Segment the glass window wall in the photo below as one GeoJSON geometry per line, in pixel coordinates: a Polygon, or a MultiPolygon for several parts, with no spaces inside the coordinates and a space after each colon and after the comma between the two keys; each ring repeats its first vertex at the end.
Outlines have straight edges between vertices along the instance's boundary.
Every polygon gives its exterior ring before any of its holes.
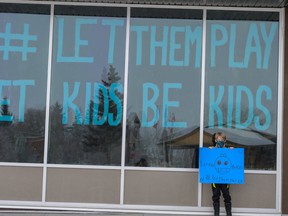
{"type": "MultiPolygon", "coordinates": [[[[205,136],[211,137],[217,131],[224,132],[227,136],[227,146],[239,147],[245,149],[245,169],[263,169],[276,170],[276,164],[277,133],[278,75],[278,53],[279,45],[278,36],[278,27],[279,17],[278,13],[268,12],[212,11],[207,11],[207,27],[205,69],[205,107],[204,132],[205,136]]],[[[208,146],[212,143],[204,143],[204,146],[208,146]]]]}
{"type": "Polygon", "coordinates": [[[1,4],[0,11],[0,96],[0,162],[43,163],[43,157],[45,126],[47,79],[48,52],[49,30],[49,22],[50,6],[40,5],[14,4],[1,4]]]}
{"type": "Polygon", "coordinates": [[[129,64],[128,97],[127,108],[126,159],[126,165],[131,166],[172,167],[189,168],[198,166],[199,131],[200,123],[200,103],[201,93],[200,89],[201,79],[201,57],[202,35],[202,10],[140,9],[132,8],[131,13],[129,64]]]}
{"type": "MultiPolygon", "coordinates": [[[[54,9],[51,87],[48,138],[48,163],[56,164],[105,165],[121,166],[123,124],[125,127],[125,166],[171,167],[180,168],[198,168],[198,152],[200,144],[201,121],[199,113],[204,112],[203,147],[212,145],[212,136],[217,130],[226,133],[228,141],[227,146],[241,147],[245,149],[245,168],[256,170],[276,170],[277,133],[278,87],[279,12],[257,12],[207,10],[206,32],[205,69],[202,68],[203,10],[197,9],[143,8],[132,7],[130,12],[127,99],[127,105],[124,101],[124,85],[127,7],[55,5],[54,9]],[[201,92],[201,84],[202,72],[205,72],[205,93],[201,92]],[[123,123],[123,109],[125,105],[127,109],[126,118],[123,123]],[[204,93],[204,107],[201,107],[201,97],[204,93]]],[[[0,14],[0,63],[1,67],[0,80],[0,135],[0,162],[43,163],[43,157],[45,124],[50,13],[50,5],[18,4],[9,4],[1,3],[0,14]]]]}
{"type": "Polygon", "coordinates": [[[121,165],[121,150],[122,132],[124,69],[125,55],[126,13],[126,8],[98,7],[60,6],[56,6],[54,18],[53,55],[51,96],[48,163],[64,164],[121,165]]]}

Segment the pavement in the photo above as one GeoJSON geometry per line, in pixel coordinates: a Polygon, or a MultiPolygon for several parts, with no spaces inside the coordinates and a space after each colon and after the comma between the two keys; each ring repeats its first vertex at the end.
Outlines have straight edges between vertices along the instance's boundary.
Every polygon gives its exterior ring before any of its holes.
{"type": "MultiPolygon", "coordinates": [[[[137,213],[114,213],[100,212],[86,213],[88,212],[79,213],[75,213],[71,212],[67,213],[55,213],[45,212],[41,213],[29,212],[21,212],[17,213],[13,212],[0,212],[0,216],[164,216],[168,214],[155,214],[137,213]]],[[[169,214],[169,216],[180,216],[177,214],[175,215],[169,214]]]]}
{"type": "MultiPolygon", "coordinates": [[[[60,212],[46,211],[48,212],[32,211],[13,211],[15,210],[1,211],[0,209],[0,216],[181,216],[185,215],[190,216],[201,216],[205,215],[208,216],[212,216],[213,214],[209,212],[202,212],[198,214],[198,213],[194,212],[190,214],[164,214],[166,213],[161,214],[141,213],[130,213],[100,212],[68,212],[66,211],[60,212]]],[[[259,214],[251,213],[253,214],[245,213],[236,213],[232,215],[235,216],[262,216],[260,215],[267,216],[288,216],[288,214],[259,214]]],[[[221,212],[220,216],[225,216],[226,214],[221,212]]]]}
{"type": "MultiPolygon", "coordinates": [[[[157,214],[139,213],[117,213],[97,212],[89,213],[85,212],[81,213],[72,213],[74,212],[66,213],[51,213],[47,212],[43,213],[25,212],[18,213],[12,212],[0,212],[0,216],[167,216],[179,216],[179,214],[157,214]]],[[[195,215],[196,214],[192,215],[195,216],[195,215]]],[[[211,215],[212,216],[212,212],[211,215]]]]}
{"type": "MultiPolygon", "coordinates": [[[[56,212],[58,213],[50,212],[33,212],[25,211],[21,212],[9,211],[0,211],[0,216],[178,216],[181,214],[160,214],[140,213],[125,213],[97,212],[83,212],[79,213],[71,212],[56,212]]],[[[191,214],[191,216],[196,216],[197,214],[193,213],[195,214],[191,214]]],[[[212,211],[210,215],[213,216],[212,215],[212,211]]],[[[207,213],[203,215],[208,215],[207,213]]],[[[203,213],[201,214],[202,216],[203,214],[203,213]]]]}
{"type": "MultiPolygon", "coordinates": [[[[25,212],[20,213],[4,212],[0,212],[0,216],[179,216],[179,214],[156,214],[138,213],[104,213],[100,212],[94,213],[56,213],[39,213],[25,212]]],[[[192,215],[195,216],[195,214],[192,215]]],[[[212,212],[211,215],[212,216],[212,212]]]]}

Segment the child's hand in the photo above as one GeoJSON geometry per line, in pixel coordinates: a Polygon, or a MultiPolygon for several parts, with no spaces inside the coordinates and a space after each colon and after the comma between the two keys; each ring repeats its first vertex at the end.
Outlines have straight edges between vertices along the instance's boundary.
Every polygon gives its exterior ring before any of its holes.
{"type": "Polygon", "coordinates": [[[232,150],[235,148],[233,147],[228,147],[232,150]]]}
{"type": "Polygon", "coordinates": [[[211,150],[215,147],[210,146],[209,149],[211,150]]]}

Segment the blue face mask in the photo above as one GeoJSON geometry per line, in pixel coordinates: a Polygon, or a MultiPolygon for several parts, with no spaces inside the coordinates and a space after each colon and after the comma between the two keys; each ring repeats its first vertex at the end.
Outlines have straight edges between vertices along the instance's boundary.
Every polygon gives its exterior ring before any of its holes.
{"type": "Polygon", "coordinates": [[[223,148],[225,144],[225,142],[223,141],[216,141],[216,145],[221,148],[223,148]]]}

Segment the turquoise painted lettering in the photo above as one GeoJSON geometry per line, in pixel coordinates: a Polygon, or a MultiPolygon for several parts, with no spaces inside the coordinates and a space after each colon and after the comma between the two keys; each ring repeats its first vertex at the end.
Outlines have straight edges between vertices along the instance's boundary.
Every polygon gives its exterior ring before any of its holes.
{"type": "Polygon", "coordinates": [[[244,67],[244,63],[242,62],[235,62],[234,58],[235,56],[235,52],[236,36],[236,26],[235,24],[231,24],[230,29],[230,38],[229,42],[230,40],[229,47],[229,67],[234,68],[242,68],[244,67]]]}
{"type": "MultiPolygon", "coordinates": [[[[11,101],[6,98],[2,96],[2,88],[5,86],[11,86],[11,81],[9,80],[0,80],[0,107],[2,107],[4,105],[9,105],[11,101]]],[[[0,121],[12,122],[13,120],[13,116],[5,115],[1,115],[0,113],[0,121]]]]}
{"type": "Polygon", "coordinates": [[[237,86],[236,93],[236,102],[235,100],[236,107],[235,120],[236,128],[243,129],[248,127],[251,123],[252,122],[254,113],[253,112],[254,108],[253,97],[252,92],[246,86],[240,85],[241,86],[237,86]],[[242,100],[242,94],[245,94],[247,98],[247,106],[248,110],[247,117],[246,121],[242,122],[241,116],[242,100]]]}
{"type": "Polygon", "coordinates": [[[171,29],[170,50],[169,61],[169,65],[174,66],[183,66],[184,61],[176,60],[175,58],[175,54],[176,50],[181,50],[181,45],[180,43],[176,43],[176,33],[180,34],[181,33],[185,33],[185,27],[178,27],[172,26],[171,29]]]}
{"type": "Polygon", "coordinates": [[[170,27],[166,26],[163,27],[162,40],[156,40],[156,26],[151,26],[151,32],[150,37],[151,41],[150,46],[150,65],[155,65],[156,55],[156,48],[160,48],[162,52],[161,51],[161,55],[157,55],[162,57],[161,60],[161,65],[164,66],[167,64],[166,59],[167,61],[167,56],[168,38],[168,32],[169,28],[170,27]]]}
{"type": "Polygon", "coordinates": [[[218,126],[216,127],[222,128],[223,126],[223,113],[220,107],[220,104],[223,98],[224,92],[225,87],[222,85],[220,85],[218,89],[217,99],[215,99],[216,97],[215,86],[209,86],[209,93],[210,97],[209,104],[209,121],[208,125],[213,128],[216,124],[218,126]],[[215,124],[214,121],[215,119],[214,114],[217,115],[217,119],[218,123],[215,124]]]}
{"type": "Polygon", "coordinates": [[[94,86],[94,98],[93,117],[93,125],[102,125],[106,122],[108,113],[109,106],[109,102],[108,93],[106,88],[103,84],[99,83],[95,83],[94,86]],[[103,96],[103,108],[101,109],[104,109],[100,111],[99,108],[100,100],[99,102],[100,96],[100,90],[102,93],[101,99],[103,96]],[[99,114],[101,111],[101,117],[99,114]]]}
{"type": "Polygon", "coordinates": [[[250,59],[252,53],[255,53],[256,57],[256,67],[257,69],[261,69],[262,65],[261,47],[260,40],[256,23],[251,23],[253,24],[250,24],[249,32],[247,38],[245,52],[244,64],[245,68],[248,68],[250,59]],[[255,46],[252,45],[255,44],[255,46]]]}
{"type": "Polygon", "coordinates": [[[275,37],[276,32],[278,28],[278,23],[274,22],[275,23],[271,23],[270,31],[269,35],[267,35],[266,26],[267,26],[265,23],[261,23],[260,25],[260,29],[262,34],[263,39],[265,43],[265,49],[264,53],[263,66],[261,66],[265,69],[268,69],[269,60],[271,49],[272,44],[273,40],[275,37]]]}
{"type": "Polygon", "coordinates": [[[121,85],[117,83],[113,83],[110,87],[109,92],[110,97],[113,102],[115,103],[117,111],[116,114],[112,113],[109,113],[108,115],[108,119],[109,125],[114,126],[116,126],[121,123],[122,115],[122,102],[118,96],[116,92],[123,93],[123,90],[122,85],[121,85]],[[114,115],[116,115],[116,119],[114,121],[114,115]]]}
{"type": "MultiPolygon", "coordinates": [[[[57,58],[57,62],[65,62],[67,61],[67,57],[63,57],[63,44],[64,38],[63,34],[64,30],[64,19],[62,18],[58,18],[58,43],[57,58]]],[[[71,62],[71,59],[70,60],[71,62]]]]}
{"type": "Polygon", "coordinates": [[[80,36],[81,36],[81,26],[89,24],[87,25],[97,24],[97,20],[95,19],[79,19],[81,18],[76,19],[75,28],[75,45],[74,43],[75,48],[75,52],[73,57],[64,57],[63,54],[64,45],[63,47],[64,39],[63,35],[64,29],[64,19],[59,17],[58,22],[58,41],[57,60],[59,62],[76,62],[93,63],[95,58],[91,57],[81,57],[80,54],[80,47],[83,46],[88,46],[88,41],[86,40],[82,40],[80,36]]]}
{"type": "Polygon", "coordinates": [[[148,32],[148,26],[131,26],[131,32],[136,32],[136,65],[141,65],[142,63],[142,44],[143,38],[142,34],[145,32],[148,32]]]}
{"type": "Polygon", "coordinates": [[[166,108],[163,110],[163,114],[162,123],[163,127],[178,128],[186,128],[187,126],[187,122],[170,122],[169,120],[168,111],[169,107],[179,107],[179,101],[170,101],[169,98],[169,90],[172,89],[180,89],[182,88],[182,84],[180,83],[164,83],[163,86],[163,106],[166,108]]]}
{"type": "Polygon", "coordinates": [[[249,29],[247,35],[240,34],[241,38],[238,33],[242,29],[236,24],[230,24],[230,30],[228,30],[228,27],[217,24],[211,24],[211,31],[210,66],[212,67],[216,67],[217,57],[217,51],[221,46],[225,49],[228,42],[229,44],[228,57],[228,66],[231,68],[248,68],[251,64],[255,62],[255,68],[260,69],[268,69],[270,54],[271,56],[271,49],[274,38],[277,33],[278,25],[277,23],[271,23],[263,22],[259,24],[255,23],[249,24],[249,29]],[[246,37],[246,43],[244,49],[244,56],[240,60],[238,50],[236,50],[236,46],[240,40],[243,40],[243,36],[246,37]],[[261,42],[264,42],[264,46],[261,46],[261,42]],[[267,30],[268,26],[270,26],[270,30],[267,30]],[[251,57],[255,56],[255,60],[251,57]]]}
{"type": "Polygon", "coordinates": [[[80,110],[77,105],[73,103],[73,102],[78,95],[79,92],[80,82],[75,82],[73,91],[71,95],[69,97],[69,84],[68,82],[64,82],[63,85],[64,90],[63,93],[63,111],[62,120],[62,124],[67,124],[68,122],[68,109],[70,108],[74,111],[77,125],[78,124],[82,124],[82,119],[80,110]]]}
{"type": "Polygon", "coordinates": [[[211,63],[211,67],[215,67],[216,65],[216,48],[219,46],[223,46],[228,40],[228,35],[225,27],[221,25],[217,24],[215,24],[211,26],[211,48],[210,53],[211,63]],[[219,39],[217,39],[217,34],[221,34],[221,38],[219,39]]]}
{"type": "Polygon", "coordinates": [[[29,86],[33,86],[35,85],[35,81],[33,80],[14,80],[13,82],[13,86],[18,86],[20,87],[20,91],[19,106],[19,122],[24,122],[24,117],[25,105],[26,91],[26,87],[29,86]]]}
{"type": "Polygon", "coordinates": [[[188,66],[190,63],[190,45],[193,44],[191,45],[195,44],[196,48],[195,59],[195,63],[194,63],[196,68],[199,68],[201,63],[201,57],[202,39],[202,28],[200,27],[196,27],[193,32],[190,26],[186,26],[186,30],[185,45],[185,51],[184,62],[184,66],[188,66]]]}
{"type": "Polygon", "coordinates": [[[120,97],[119,99],[119,93],[123,93],[123,88],[121,84],[116,83],[112,83],[108,89],[103,83],[94,83],[93,88],[93,99],[91,99],[92,95],[91,93],[92,87],[92,83],[88,82],[85,83],[85,99],[84,122],[82,116],[80,109],[76,104],[75,101],[79,94],[80,86],[80,82],[74,82],[73,92],[69,95],[69,83],[64,81],[63,105],[63,109],[62,124],[67,124],[68,120],[69,108],[73,110],[75,115],[77,125],[78,124],[91,125],[102,125],[107,122],[111,126],[116,126],[121,123],[122,117],[122,102],[120,97]],[[116,111],[112,110],[109,114],[109,105],[110,101],[114,103],[113,105],[116,109],[116,111]]]}
{"type": "Polygon", "coordinates": [[[266,94],[266,100],[272,101],[272,93],[271,88],[267,87],[269,86],[261,85],[258,89],[256,95],[256,107],[263,112],[264,115],[266,120],[264,124],[262,126],[261,124],[261,120],[259,116],[257,116],[254,118],[255,126],[257,130],[264,130],[268,129],[271,123],[271,115],[268,109],[264,106],[263,105],[261,101],[263,93],[264,94],[266,94]]]}
{"type": "MultiPolygon", "coordinates": [[[[0,115],[0,123],[1,121],[8,122],[12,122],[13,120],[13,115],[4,115],[3,113],[1,114],[0,115]]],[[[4,99],[0,100],[0,105],[1,107],[6,105],[7,106],[11,105],[10,104],[10,100],[6,99],[8,98],[2,98],[4,99]]]]}
{"type": "Polygon", "coordinates": [[[115,43],[116,27],[119,26],[123,26],[124,22],[123,20],[115,19],[106,19],[102,21],[102,25],[105,25],[110,26],[109,46],[108,53],[108,62],[109,64],[113,64],[114,52],[115,43]]]}
{"type": "Polygon", "coordinates": [[[191,26],[165,26],[161,27],[153,25],[151,26],[131,26],[131,32],[136,32],[136,65],[140,65],[143,64],[143,59],[149,59],[149,65],[154,65],[159,64],[163,66],[174,66],[178,67],[183,66],[189,66],[194,59],[195,67],[199,68],[201,64],[202,30],[201,26],[196,27],[193,31],[191,26]],[[143,51],[143,40],[150,42],[149,50],[150,49],[148,53],[143,51]],[[196,52],[193,54],[193,58],[191,58],[192,45],[196,52]],[[145,35],[148,31],[149,35],[145,35]],[[143,57],[144,54],[148,56],[143,57]]]}
{"type": "MultiPolygon", "coordinates": [[[[266,130],[270,127],[271,121],[271,114],[268,108],[264,106],[262,98],[265,98],[267,102],[272,100],[272,90],[267,86],[263,85],[258,87],[256,94],[254,98],[251,90],[247,87],[242,85],[234,86],[230,85],[227,89],[227,118],[226,123],[228,129],[234,127],[238,129],[244,129],[248,127],[254,123],[256,130],[266,130]],[[263,115],[254,115],[254,107],[263,112],[263,115]],[[235,119],[234,121],[233,116],[235,112],[235,119]],[[232,123],[235,122],[235,125],[232,123]]],[[[222,109],[225,109],[224,104],[221,107],[220,105],[222,101],[226,101],[223,97],[225,92],[225,86],[219,85],[217,93],[215,86],[209,86],[209,97],[210,101],[209,108],[209,122],[208,126],[212,128],[216,125],[220,128],[224,127],[223,126],[223,113],[222,109]],[[218,122],[214,123],[217,115],[218,122]]]]}
{"type": "Polygon", "coordinates": [[[232,118],[233,114],[233,110],[234,96],[234,86],[229,85],[228,88],[228,102],[227,117],[227,126],[228,128],[232,128],[232,124],[233,120],[232,118]]]}
{"type": "Polygon", "coordinates": [[[155,103],[156,103],[157,100],[159,96],[159,91],[158,86],[152,83],[144,83],[143,86],[143,104],[142,123],[142,127],[151,127],[155,125],[159,119],[159,111],[155,103]],[[151,121],[148,121],[148,111],[149,107],[152,112],[154,116],[151,121]],[[149,90],[151,90],[152,96],[153,97],[149,99],[149,90]]]}
{"type": "Polygon", "coordinates": [[[86,82],[86,88],[85,103],[85,114],[84,123],[85,125],[89,125],[90,123],[90,118],[91,114],[90,113],[91,93],[91,84],[90,82],[86,82]]]}

